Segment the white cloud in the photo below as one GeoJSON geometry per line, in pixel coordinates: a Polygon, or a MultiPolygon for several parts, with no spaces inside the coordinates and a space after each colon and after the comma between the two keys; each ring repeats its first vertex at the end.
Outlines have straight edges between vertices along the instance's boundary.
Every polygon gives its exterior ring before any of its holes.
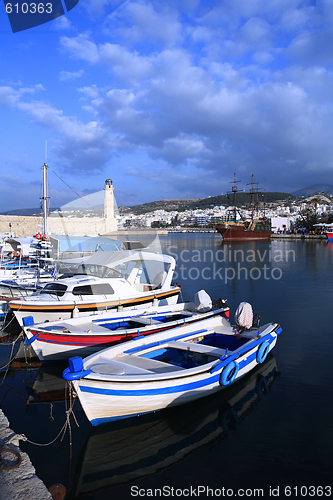
{"type": "Polygon", "coordinates": [[[151,65],[149,58],[141,56],[135,51],[129,51],[123,47],[117,44],[106,43],[99,48],[100,59],[122,78],[128,81],[135,81],[149,76],[151,72],[151,65]]]}
{"type": "MultiPolygon", "coordinates": [[[[45,102],[36,98],[38,86],[18,89],[8,85],[0,88],[0,103],[22,110],[30,119],[55,133],[58,141],[55,151],[71,170],[101,171],[113,157],[145,151],[152,162],[133,166],[131,171],[158,179],[160,173],[176,165],[188,186],[192,172],[205,178],[206,188],[213,185],[213,178],[222,179],[240,168],[244,174],[253,172],[268,180],[270,170],[279,168],[279,178],[295,178],[300,169],[309,170],[315,162],[326,173],[333,154],[331,143],[332,85],[332,31],[324,16],[327,2],[316,6],[296,0],[227,0],[223,2],[169,1],[128,0],[124,2],[109,0],[84,1],[81,6],[99,21],[90,30],[75,36],[60,37],[62,67],[66,58],[74,66],[60,72],[60,82],[74,81],[84,75],[84,82],[66,100],[45,102]]],[[[167,181],[177,189],[180,176],[173,167],[167,181]]],[[[53,99],[46,84],[43,99],[53,99]]],[[[200,182],[191,182],[192,189],[200,189],[200,182]]]]}
{"type": "Polygon", "coordinates": [[[166,46],[170,47],[182,41],[182,26],[177,17],[177,11],[171,8],[170,4],[157,2],[156,3],[140,1],[135,2],[131,1],[127,1],[117,10],[110,15],[106,20],[106,25],[110,30],[114,30],[115,19],[118,23],[117,30],[117,34],[119,38],[126,40],[126,43],[131,42],[142,42],[143,39],[157,43],[161,42],[166,46]]]}
{"type": "Polygon", "coordinates": [[[98,97],[99,93],[99,91],[96,85],[91,85],[93,86],[80,88],[77,91],[89,97],[94,98],[98,97]]]}
{"type": "Polygon", "coordinates": [[[73,72],[61,70],[59,76],[59,80],[62,81],[66,81],[74,79],[79,78],[84,75],[84,70],[80,69],[82,70],[80,70],[73,72]]]}
{"type": "Polygon", "coordinates": [[[52,24],[52,29],[59,30],[57,31],[72,29],[72,25],[70,21],[66,15],[62,15],[54,20],[52,24]]]}
{"type": "Polygon", "coordinates": [[[99,59],[97,45],[93,42],[88,39],[89,35],[90,34],[86,32],[81,34],[76,37],[60,37],[60,43],[64,49],[69,53],[71,57],[78,59],[83,59],[91,63],[96,63],[99,59]]]}

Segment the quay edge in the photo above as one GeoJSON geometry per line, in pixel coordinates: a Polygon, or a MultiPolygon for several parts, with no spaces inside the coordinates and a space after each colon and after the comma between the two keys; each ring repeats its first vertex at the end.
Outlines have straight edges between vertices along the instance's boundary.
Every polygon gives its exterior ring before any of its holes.
{"type": "MultiPolygon", "coordinates": [[[[52,500],[52,496],[43,482],[39,479],[27,453],[21,451],[19,447],[11,444],[7,447],[19,453],[22,461],[18,467],[7,469],[0,467],[0,498],[11,500],[25,500],[30,498],[36,500],[52,500]]],[[[13,437],[15,441],[16,434],[10,429],[8,419],[0,408],[0,449],[4,448],[7,441],[13,437]]]]}
{"type": "Polygon", "coordinates": [[[284,234],[273,233],[271,236],[271,239],[292,240],[315,240],[328,241],[327,235],[325,234],[320,235],[318,234],[313,235],[309,234],[297,234],[299,233],[294,234],[290,233],[284,234]]]}

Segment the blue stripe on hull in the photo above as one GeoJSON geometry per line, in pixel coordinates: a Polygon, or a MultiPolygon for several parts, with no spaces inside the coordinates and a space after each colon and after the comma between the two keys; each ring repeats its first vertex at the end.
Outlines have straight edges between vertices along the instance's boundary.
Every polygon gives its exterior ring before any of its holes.
{"type": "Polygon", "coordinates": [[[138,396],[157,395],[175,393],[180,392],[184,392],[202,387],[216,383],[219,379],[219,374],[200,381],[183,384],[177,386],[167,387],[162,387],[154,389],[134,390],[124,390],[106,389],[96,388],[84,386],[80,386],[80,390],[84,392],[96,394],[118,396],[138,396]]]}
{"type": "MultiPolygon", "coordinates": [[[[217,374],[202,380],[169,387],[162,387],[154,389],[135,390],[127,390],[105,389],[94,387],[89,387],[84,385],[80,385],[80,389],[82,392],[112,396],[135,396],[139,397],[153,395],[158,395],[167,394],[190,391],[218,383],[220,377],[220,373],[217,374]]],[[[239,362],[239,366],[240,370],[244,368],[249,364],[255,360],[256,356],[256,351],[245,359],[239,362]]]]}

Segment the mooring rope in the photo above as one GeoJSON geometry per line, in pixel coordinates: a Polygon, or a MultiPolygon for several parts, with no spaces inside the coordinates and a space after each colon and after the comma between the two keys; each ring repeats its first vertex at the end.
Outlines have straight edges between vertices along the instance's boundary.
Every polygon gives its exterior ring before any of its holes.
{"type": "Polygon", "coordinates": [[[9,360],[4,366],[0,367],[0,371],[6,368],[6,373],[0,385],[4,382],[3,381],[6,377],[7,372],[9,368],[10,363],[12,362],[15,356],[13,356],[14,347],[17,341],[24,337],[24,335],[22,331],[21,332],[18,336],[12,343],[11,352],[9,358],[9,360]]]}
{"type": "Polygon", "coordinates": [[[67,428],[69,429],[70,441],[70,445],[72,445],[72,432],[70,420],[70,416],[72,415],[78,428],[79,426],[77,420],[74,413],[73,408],[75,401],[72,397],[73,393],[72,392],[72,387],[70,387],[69,398],[70,396],[70,401],[69,408],[65,411],[66,415],[66,419],[62,427],[56,437],[51,441],[47,443],[38,443],[30,440],[23,434],[15,434],[5,442],[5,445],[12,444],[19,446],[14,441],[23,441],[36,446],[44,447],[54,444],[62,433],[61,441],[63,440],[66,432],[67,428]]]}

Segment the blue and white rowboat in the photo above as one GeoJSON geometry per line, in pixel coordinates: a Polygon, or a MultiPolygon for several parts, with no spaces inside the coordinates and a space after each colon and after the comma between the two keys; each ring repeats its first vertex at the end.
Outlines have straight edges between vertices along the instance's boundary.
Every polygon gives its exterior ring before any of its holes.
{"type": "Polygon", "coordinates": [[[84,359],[80,357],[69,358],[69,367],[62,373],[65,379],[71,381],[87,417],[94,426],[110,421],[134,416],[156,411],[171,406],[183,404],[216,392],[230,385],[263,362],[273,348],[282,329],[277,323],[270,323],[257,328],[251,328],[240,335],[225,318],[219,316],[200,321],[195,324],[176,328],[144,338],[138,339],[103,350],[84,359]]]}

